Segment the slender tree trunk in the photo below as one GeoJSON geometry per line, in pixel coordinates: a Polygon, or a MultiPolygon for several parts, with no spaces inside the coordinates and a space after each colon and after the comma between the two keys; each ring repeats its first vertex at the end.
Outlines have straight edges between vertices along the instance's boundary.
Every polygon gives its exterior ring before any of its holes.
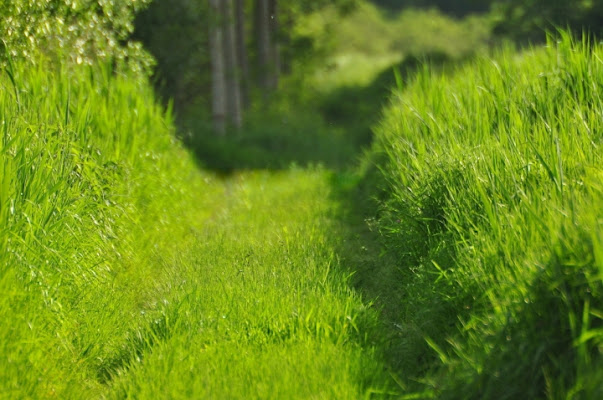
{"type": "Polygon", "coordinates": [[[244,0],[235,0],[235,16],[236,44],[238,61],[240,74],[241,92],[241,102],[244,109],[248,107],[250,102],[249,95],[249,84],[250,80],[249,63],[246,42],[244,4],[244,0]]]}
{"type": "Polygon", "coordinates": [[[268,0],[269,14],[269,25],[271,37],[270,48],[271,65],[270,84],[270,88],[275,89],[277,88],[281,69],[281,63],[279,46],[278,33],[279,28],[278,13],[277,0],[268,0]]]}
{"type": "Polygon", "coordinates": [[[241,99],[241,92],[239,79],[238,62],[236,40],[235,22],[233,4],[233,0],[223,0],[222,5],[222,14],[224,17],[224,51],[226,91],[227,97],[226,101],[227,115],[227,122],[238,129],[242,124],[241,99]]]}
{"type": "Polygon", "coordinates": [[[212,91],[212,115],[213,125],[216,132],[221,135],[225,134],[227,108],[226,91],[225,63],[224,50],[224,33],[222,17],[222,0],[209,0],[210,10],[212,17],[212,23],[210,24],[209,41],[211,61],[212,91]]]}

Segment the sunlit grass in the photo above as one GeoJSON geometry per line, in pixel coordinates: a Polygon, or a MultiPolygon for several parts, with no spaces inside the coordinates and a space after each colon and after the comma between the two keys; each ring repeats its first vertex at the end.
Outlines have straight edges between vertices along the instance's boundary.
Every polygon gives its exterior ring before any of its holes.
{"type": "Polygon", "coordinates": [[[18,64],[0,74],[0,120],[3,126],[0,147],[0,309],[0,397],[13,398],[227,398],[357,398],[390,391],[392,386],[373,338],[378,315],[350,287],[337,255],[330,187],[331,173],[320,168],[241,174],[224,181],[196,169],[195,164],[173,137],[171,117],[155,105],[149,85],[136,76],[117,76],[109,66],[67,68],[40,62],[39,67],[18,64]]]}
{"type": "MultiPolygon", "coordinates": [[[[491,57],[483,56],[445,75],[425,69],[395,94],[378,129],[363,188],[378,201],[368,225],[382,240],[359,228],[365,216],[354,206],[367,200],[352,197],[356,177],[316,167],[234,173],[223,181],[199,169],[174,138],[171,115],[155,104],[151,89],[138,75],[122,76],[108,65],[76,68],[40,62],[36,66],[10,63],[0,74],[0,327],[0,398],[365,398],[404,395],[408,398],[603,398],[602,362],[603,340],[603,152],[603,49],[597,45],[563,39],[518,55],[508,48],[491,57]]],[[[392,56],[388,49],[380,58],[339,58],[342,74],[319,77],[327,86],[369,81],[392,56]]],[[[289,129],[284,118],[267,133],[258,118],[256,139],[273,139],[278,129],[289,129]]],[[[325,122],[311,114],[302,116],[313,130],[325,129],[325,122]]],[[[349,100],[366,92],[343,92],[336,99],[349,100]]],[[[312,144],[303,151],[319,154],[312,144]]],[[[302,139],[302,131],[286,132],[302,139]]],[[[283,113],[293,106],[283,101],[283,113]]]]}
{"type": "Polygon", "coordinates": [[[385,391],[388,380],[371,334],[377,325],[376,314],[347,286],[347,278],[334,251],[338,238],[329,236],[335,231],[329,215],[333,212],[330,201],[329,173],[323,170],[307,171],[299,169],[281,173],[260,173],[244,174],[232,179],[226,190],[223,209],[208,223],[198,238],[199,245],[194,248],[195,260],[182,275],[185,280],[182,298],[171,306],[168,337],[130,370],[116,376],[116,397],[145,397],[160,393],[169,398],[309,398],[361,398],[371,391],[385,391]]]}
{"type": "Polygon", "coordinates": [[[154,104],[151,88],[136,76],[114,76],[109,66],[71,69],[39,61],[38,66],[12,65],[0,75],[0,115],[2,134],[0,145],[0,255],[2,295],[0,310],[2,317],[0,355],[3,367],[0,372],[1,392],[12,398],[57,396],[84,397],[99,390],[98,377],[130,331],[151,321],[159,311],[156,301],[162,291],[159,284],[165,275],[163,260],[187,246],[190,229],[186,221],[201,221],[206,217],[204,209],[190,209],[189,202],[210,195],[214,190],[193,167],[193,161],[172,141],[170,116],[154,104]]]}
{"type": "Polygon", "coordinates": [[[603,390],[603,375],[601,371],[603,294],[601,254],[603,225],[603,151],[603,103],[600,90],[603,84],[603,47],[585,41],[574,43],[564,34],[559,42],[551,40],[546,49],[536,49],[517,55],[507,49],[491,58],[485,56],[447,76],[423,70],[409,86],[395,95],[378,130],[374,156],[377,161],[384,192],[377,226],[384,238],[392,264],[386,268],[399,269],[399,290],[405,294],[390,298],[398,303],[388,305],[402,334],[393,347],[400,360],[401,375],[418,377],[425,384],[416,388],[424,398],[599,398],[603,390]]]}

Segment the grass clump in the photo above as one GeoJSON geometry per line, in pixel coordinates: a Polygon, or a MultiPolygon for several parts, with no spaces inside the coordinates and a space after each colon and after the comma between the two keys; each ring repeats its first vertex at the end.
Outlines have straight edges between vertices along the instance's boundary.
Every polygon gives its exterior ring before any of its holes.
{"type": "Polygon", "coordinates": [[[409,385],[408,391],[425,398],[599,398],[603,392],[602,358],[603,250],[603,150],[603,103],[600,90],[603,80],[603,48],[586,40],[576,43],[563,33],[559,42],[551,39],[547,47],[518,54],[505,50],[491,58],[483,57],[451,74],[441,75],[425,69],[404,90],[397,92],[377,129],[373,155],[380,172],[370,179],[381,182],[377,194],[382,198],[375,226],[382,235],[385,248],[381,273],[391,277],[390,269],[398,269],[398,290],[382,298],[392,327],[392,363],[404,377],[422,382],[409,385]]]}

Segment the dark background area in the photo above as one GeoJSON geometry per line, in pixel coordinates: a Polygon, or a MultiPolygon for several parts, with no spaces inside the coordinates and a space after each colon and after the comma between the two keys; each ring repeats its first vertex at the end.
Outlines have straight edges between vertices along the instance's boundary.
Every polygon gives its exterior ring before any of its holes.
{"type": "Polygon", "coordinates": [[[485,13],[489,11],[491,4],[495,2],[495,0],[371,0],[372,3],[391,10],[399,11],[409,7],[426,8],[430,8],[435,7],[446,13],[456,16],[464,16],[473,13],[485,13]]]}

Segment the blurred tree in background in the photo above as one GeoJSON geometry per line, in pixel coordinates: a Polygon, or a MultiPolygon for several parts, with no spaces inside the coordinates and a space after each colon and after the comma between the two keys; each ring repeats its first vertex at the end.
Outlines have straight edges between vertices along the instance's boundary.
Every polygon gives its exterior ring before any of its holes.
{"type": "Polygon", "coordinates": [[[210,100],[206,95],[200,97],[199,93],[208,93],[211,82],[208,34],[209,18],[209,6],[207,1],[189,0],[154,0],[149,7],[136,16],[134,38],[144,43],[145,48],[149,50],[156,59],[157,64],[154,74],[155,84],[164,100],[173,99],[176,109],[182,109],[186,106],[197,105],[202,109],[208,109],[210,100]]]}
{"type": "Polygon", "coordinates": [[[409,7],[422,8],[436,8],[450,15],[457,16],[463,16],[473,13],[484,13],[491,12],[496,21],[494,32],[500,37],[509,38],[522,43],[543,41],[546,36],[545,31],[557,28],[569,28],[579,34],[583,30],[599,36],[603,31],[603,1],[599,0],[370,0],[375,4],[389,9],[398,11],[409,7]]]}
{"type": "Polygon", "coordinates": [[[276,0],[217,0],[210,2],[195,0],[154,0],[147,9],[137,16],[134,37],[144,43],[157,60],[155,79],[160,92],[165,99],[173,99],[176,107],[182,115],[193,113],[202,118],[208,118],[212,114],[219,132],[224,129],[220,119],[229,120],[231,125],[240,126],[240,118],[237,112],[227,110],[229,102],[235,103],[238,96],[243,106],[249,106],[251,99],[261,100],[278,88],[280,75],[289,72],[296,58],[301,57],[305,58],[315,50],[321,38],[294,34],[294,26],[300,16],[334,5],[343,13],[353,9],[357,0],[307,0],[281,4],[276,0]],[[230,84],[219,81],[231,79],[230,84]],[[216,69],[226,68],[216,74],[216,69]],[[238,82],[232,82],[233,76],[238,82]],[[225,63],[231,64],[228,69],[225,63]],[[214,6],[213,12],[209,4],[214,6]],[[236,90],[237,83],[241,86],[236,90]]]}
{"type": "MultiPolygon", "coordinates": [[[[91,64],[99,60],[111,60],[114,64],[149,73],[156,59],[153,78],[160,93],[166,102],[173,99],[178,117],[208,121],[212,120],[212,101],[214,119],[223,114],[224,121],[233,126],[241,126],[244,110],[257,109],[283,91],[282,80],[292,76],[314,73],[317,65],[337,66],[346,61],[329,59],[334,53],[332,33],[344,21],[341,17],[353,11],[364,0],[302,0],[291,2],[272,0],[215,0],[219,7],[212,13],[208,0],[0,0],[0,45],[5,47],[0,58],[7,56],[34,59],[40,54],[78,64],[91,64]],[[301,27],[300,21],[308,22],[307,15],[319,15],[313,20],[329,19],[331,28],[301,27]],[[212,44],[212,33],[219,33],[220,39],[212,44]],[[220,69],[215,66],[223,65],[224,71],[217,75],[211,73],[220,69]],[[213,96],[222,87],[222,100],[213,96]],[[219,84],[216,77],[222,75],[223,82],[219,84]]],[[[397,47],[385,46],[392,53],[397,52],[403,56],[434,50],[424,43],[442,43],[441,47],[453,48],[450,38],[479,50],[477,41],[461,40],[450,32],[454,24],[444,19],[438,11],[416,11],[425,8],[434,8],[455,17],[478,13],[480,17],[464,19],[476,35],[489,36],[490,27],[485,18],[494,21],[494,31],[499,37],[510,38],[519,42],[538,41],[546,37],[543,30],[569,26],[577,33],[583,29],[599,35],[603,32],[603,1],[597,0],[370,0],[387,11],[375,11],[376,19],[381,18],[382,25],[358,22],[352,30],[362,32],[368,47],[367,58],[380,42],[397,43],[397,47]],[[435,28],[429,34],[410,25],[418,19],[413,12],[423,12],[435,28]],[[404,26],[390,29],[400,10],[408,14],[404,26]],[[380,25],[383,29],[375,32],[380,25]]]]}

